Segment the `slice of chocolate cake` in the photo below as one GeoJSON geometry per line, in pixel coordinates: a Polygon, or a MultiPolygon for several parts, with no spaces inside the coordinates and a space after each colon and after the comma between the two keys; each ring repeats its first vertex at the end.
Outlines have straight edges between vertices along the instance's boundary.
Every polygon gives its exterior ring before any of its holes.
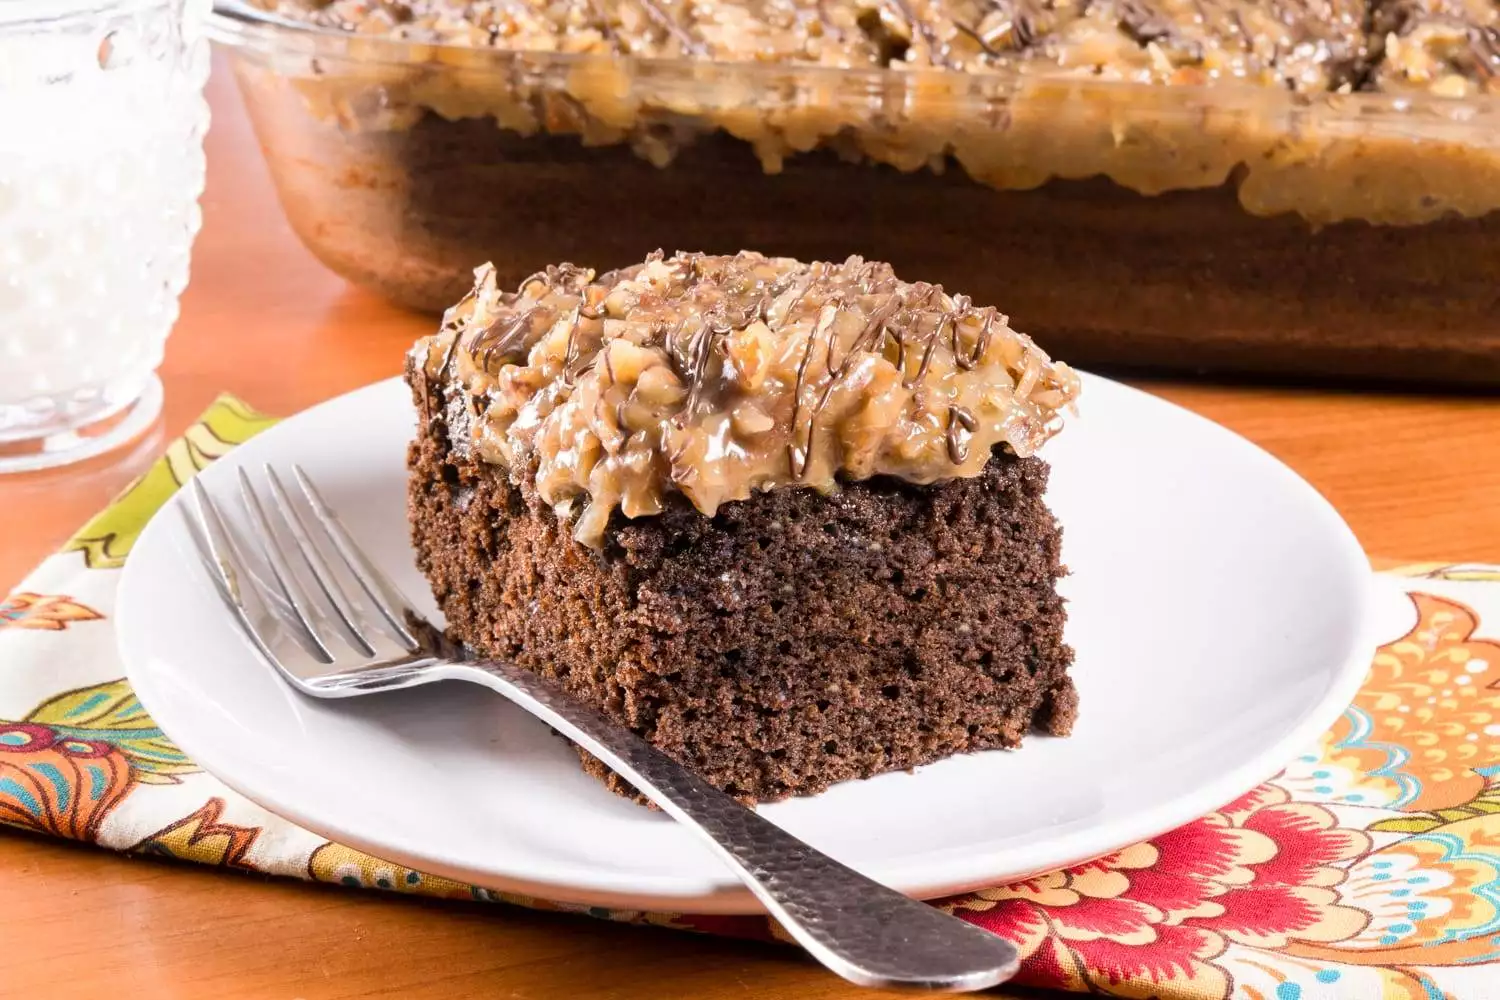
{"type": "MultiPolygon", "coordinates": [[[[1059,529],[1043,500],[1048,467],[1032,452],[1055,431],[1078,390],[1077,377],[1009,328],[1005,316],[929,284],[900,282],[885,263],[808,264],[744,253],[729,257],[678,254],[601,276],[570,265],[551,267],[504,293],[484,267],[475,288],[410,355],[407,373],[421,421],[410,455],[409,511],[416,550],[455,640],[549,676],[733,795],[759,801],[820,791],[833,782],[926,764],[957,753],[1018,745],[1031,728],[1066,735],[1077,711],[1060,596],[1059,529]]],[[[584,765],[621,791],[630,789],[588,756],[584,765]]]]}

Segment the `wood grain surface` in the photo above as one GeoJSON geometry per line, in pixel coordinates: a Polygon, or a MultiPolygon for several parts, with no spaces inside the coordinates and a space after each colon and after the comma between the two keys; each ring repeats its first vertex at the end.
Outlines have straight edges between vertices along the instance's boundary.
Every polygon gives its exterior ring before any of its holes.
{"type": "MultiPolygon", "coordinates": [[[[511,998],[821,998],[874,996],[845,985],[786,950],[505,908],[431,903],[196,869],[0,832],[0,996],[200,998],[506,997],[511,998]]],[[[0,589],[6,589],[129,481],[222,390],[232,391],[262,410],[283,415],[398,371],[403,352],[430,322],[394,309],[332,277],[298,245],[279,212],[255,142],[222,64],[210,85],[214,124],[209,139],[210,176],[192,281],[162,369],[168,397],[163,425],[136,448],[74,469],[0,480],[0,589]]],[[[1500,560],[1500,408],[1487,398],[1140,382],[1148,390],[1207,415],[1268,448],[1312,482],[1343,512],[1370,553],[1390,559],[1500,560]]]]}

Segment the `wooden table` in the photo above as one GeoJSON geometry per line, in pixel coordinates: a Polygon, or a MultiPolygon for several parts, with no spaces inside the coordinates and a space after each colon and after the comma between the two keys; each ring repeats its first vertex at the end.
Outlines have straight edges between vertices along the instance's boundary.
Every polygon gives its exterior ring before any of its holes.
{"type": "MultiPolygon", "coordinates": [[[[265,880],[113,855],[8,832],[0,833],[0,996],[200,998],[473,997],[866,997],[782,948],[754,946],[506,908],[434,904],[367,893],[265,880]]],[[[192,280],[163,370],[168,400],[163,428],[130,452],[61,472],[0,480],[0,591],[7,588],[133,477],[223,389],[271,413],[289,414],[342,391],[397,373],[404,349],[431,324],[343,284],[300,248],[282,217],[237,96],[221,66],[210,86],[215,118],[209,141],[210,176],[192,280]]],[[[1151,382],[1147,388],[1233,428],[1281,457],[1327,495],[1349,520],[1368,551],[1382,557],[1500,561],[1500,408],[1486,399],[1151,382]]]]}

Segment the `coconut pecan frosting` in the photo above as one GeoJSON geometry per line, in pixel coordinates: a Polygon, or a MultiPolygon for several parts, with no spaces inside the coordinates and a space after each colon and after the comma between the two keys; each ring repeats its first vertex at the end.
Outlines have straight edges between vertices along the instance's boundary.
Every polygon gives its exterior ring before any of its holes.
{"type": "Polygon", "coordinates": [[[658,514],[673,490],[710,517],[726,501],[747,499],[755,491],[796,485],[832,493],[842,481],[888,475],[921,484],[979,474],[997,444],[1026,457],[1056,432],[1079,391],[1077,375],[1009,327],[1006,316],[932,284],[901,282],[887,264],[852,257],[841,263],[806,263],[747,252],[726,256],[657,253],[638,265],[603,275],[565,263],[528,277],[515,292],[500,291],[492,267],[479,267],[474,290],[446,313],[442,329],[413,348],[411,363],[425,370],[424,391],[443,391],[453,448],[501,466],[573,524],[574,538],[598,548],[614,508],[631,518],[658,514]]]}

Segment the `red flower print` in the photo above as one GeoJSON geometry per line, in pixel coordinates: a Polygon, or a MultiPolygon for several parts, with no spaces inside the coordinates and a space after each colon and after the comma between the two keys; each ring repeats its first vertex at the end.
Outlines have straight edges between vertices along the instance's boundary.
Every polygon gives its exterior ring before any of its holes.
{"type": "Polygon", "coordinates": [[[1338,864],[1358,857],[1371,846],[1364,832],[1339,828],[1333,814],[1320,806],[1292,802],[1282,790],[1265,785],[1217,812],[1155,839],[1090,863],[962,898],[953,905],[960,916],[1017,942],[1027,957],[1019,983],[1143,998],[1157,994],[1168,980],[1181,993],[1190,983],[1203,996],[1228,997],[1230,976],[1216,961],[1231,942],[1259,948],[1281,948],[1291,941],[1332,943],[1360,932],[1368,918],[1363,912],[1340,904],[1334,889],[1345,876],[1338,864]]]}

